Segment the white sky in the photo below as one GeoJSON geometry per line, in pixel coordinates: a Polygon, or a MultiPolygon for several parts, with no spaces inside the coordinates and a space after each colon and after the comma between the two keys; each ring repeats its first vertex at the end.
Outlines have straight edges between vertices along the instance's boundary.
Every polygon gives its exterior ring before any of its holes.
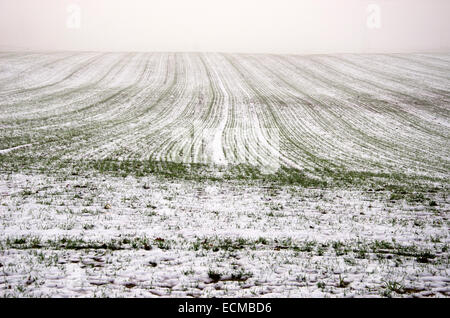
{"type": "Polygon", "coordinates": [[[204,51],[266,53],[312,53],[367,52],[450,51],[450,0],[235,0],[0,0],[0,50],[27,50],[140,51],[204,51]],[[369,29],[366,23],[369,15],[368,4],[378,4],[381,10],[381,29],[369,29]],[[67,28],[68,15],[67,7],[74,2],[81,8],[80,29],[67,28]]]}

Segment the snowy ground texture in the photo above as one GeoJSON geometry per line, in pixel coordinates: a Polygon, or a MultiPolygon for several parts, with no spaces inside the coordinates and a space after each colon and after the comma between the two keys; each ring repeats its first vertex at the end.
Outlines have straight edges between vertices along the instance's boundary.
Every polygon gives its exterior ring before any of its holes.
{"type": "Polygon", "coordinates": [[[450,54],[281,56],[277,55],[181,54],[15,53],[0,53],[0,297],[182,297],[450,297],[449,237],[450,119],[450,54]]]}

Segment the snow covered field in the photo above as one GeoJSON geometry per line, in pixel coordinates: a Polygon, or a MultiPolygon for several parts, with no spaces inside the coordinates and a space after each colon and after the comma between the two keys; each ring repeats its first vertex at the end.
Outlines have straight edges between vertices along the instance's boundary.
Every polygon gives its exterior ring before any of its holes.
{"type": "Polygon", "coordinates": [[[113,296],[274,297],[412,296],[445,297],[450,296],[449,238],[450,104],[450,54],[366,55],[317,55],[313,56],[174,53],[5,53],[0,53],[0,297],[30,296],[99,297],[113,296]]]}

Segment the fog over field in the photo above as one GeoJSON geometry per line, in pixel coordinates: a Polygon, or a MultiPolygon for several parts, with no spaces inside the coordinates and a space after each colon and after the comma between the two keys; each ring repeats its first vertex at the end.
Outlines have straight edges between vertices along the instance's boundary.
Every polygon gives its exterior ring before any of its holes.
{"type": "Polygon", "coordinates": [[[450,49],[450,21],[448,17],[450,2],[446,0],[299,0],[230,0],[226,1],[214,0],[52,0],[0,0],[0,45],[6,48],[19,50],[30,49],[48,50],[103,51],[176,51],[263,53],[336,53],[403,52],[444,51],[450,49]],[[71,4],[80,8],[80,28],[66,28],[71,4]],[[373,4],[380,9],[381,28],[367,28],[369,16],[378,13],[373,4]]]}
{"type": "Polygon", "coordinates": [[[108,0],[50,1],[0,0],[0,297],[439,297],[450,297],[450,219],[450,42],[449,1],[380,0],[252,1],[168,1],[108,0]]]}

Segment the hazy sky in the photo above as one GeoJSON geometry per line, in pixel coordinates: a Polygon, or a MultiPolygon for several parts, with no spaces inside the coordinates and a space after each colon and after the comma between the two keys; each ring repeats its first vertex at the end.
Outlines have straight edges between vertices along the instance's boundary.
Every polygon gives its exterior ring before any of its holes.
{"type": "Polygon", "coordinates": [[[232,0],[0,0],[0,49],[29,50],[154,51],[199,51],[279,53],[373,52],[450,51],[450,0],[232,0]]]}

